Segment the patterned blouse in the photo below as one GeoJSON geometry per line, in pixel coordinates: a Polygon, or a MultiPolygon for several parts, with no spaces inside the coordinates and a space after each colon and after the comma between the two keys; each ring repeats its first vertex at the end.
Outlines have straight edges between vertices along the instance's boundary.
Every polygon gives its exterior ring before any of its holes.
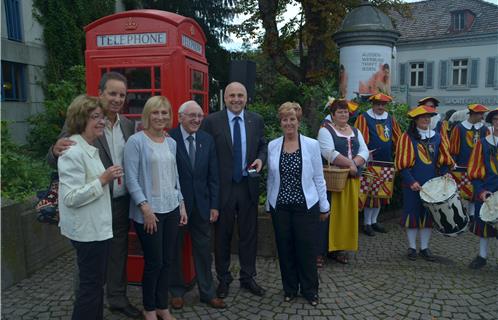
{"type": "Polygon", "coordinates": [[[277,198],[277,204],[284,205],[298,204],[299,205],[306,204],[304,194],[302,188],[302,183],[301,178],[302,174],[302,163],[301,150],[299,149],[292,153],[287,153],[282,150],[280,160],[280,169],[281,183],[279,192],[277,198]]]}

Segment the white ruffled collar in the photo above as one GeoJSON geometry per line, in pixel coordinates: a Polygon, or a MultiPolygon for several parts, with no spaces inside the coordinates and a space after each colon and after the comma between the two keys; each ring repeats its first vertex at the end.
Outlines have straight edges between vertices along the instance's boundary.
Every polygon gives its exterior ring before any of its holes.
{"type": "Polygon", "coordinates": [[[388,114],[385,110],[382,115],[378,115],[374,113],[372,108],[371,108],[367,110],[367,114],[371,117],[377,120],[383,120],[387,119],[388,115],[388,114]]]}
{"type": "Polygon", "coordinates": [[[418,131],[420,135],[422,140],[425,139],[431,138],[435,135],[435,131],[433,130],[424,130],[417,128],[418,131]]]}
{"type": "Polygon", "coordinates": [[[482,121],[474,124],[470,123],[468,120],[464,120],[463,122],[462,120],[462,124],[467,130],[471,130],[473,126],[476,130],[479,130],[482,126],[483,128],[484,123],[482,121]]]}

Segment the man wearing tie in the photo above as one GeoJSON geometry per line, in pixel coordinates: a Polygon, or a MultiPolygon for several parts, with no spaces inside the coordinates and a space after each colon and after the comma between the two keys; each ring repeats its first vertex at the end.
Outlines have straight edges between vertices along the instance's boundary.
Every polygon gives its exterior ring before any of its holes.
{"type": "Polygon", "coordinates": [[[264,123],[262,117],[255,113],[244,110],[247,102],[247,90],[241,83],[232,82],[225,88],[224,101],[226,106],[224,110],[211,114],[204,120],[202,126],[214,138],[217,152],[220,181],[220,213],[219,220],[215,226],[215,264],[219,285],[217,289],[217,297],[224,298],[228,295],[229,285],[234,280],[229,270],[230,262],[231,243],[235,221],[237,220],[239,233],[239,247],[240,275],[239,279],[241,287],[258,296],[264,295],[265,290],[258,285],[254,279],[256,274],[257,220],[259,192],[259,181],[258,174],[262,169],[267,157],[267,146],[264,134],[264,123]],[[248,169],[255,169],[256,173],[249,175],[248,169]]]}
{"type": "Polygon", "coordinates": [[[216,222],[218,218],[219,190],[219,180],[216,151],[213,139],[210,135],[199,129],[202,120],[204,116],[202,108],[194,101],[187,101],[179,107],[179,126],[169,131],[171,136],[177,143],[177,152],[176,157],[181,189],[189,220],[189,224],[179,230],[176,256],[171,270],[170,291],[172,295],[171,305],[175,309],[181,309],[184,304],[183,297],[186,291],[181,268],[181,255],[184,239],[184,229],[188,227],[192,240],[193,256],[201,302],[205,303],[214,308],[226,308],[223,300],[216,297],[211,270],[212,257],[210,248],[211,240],[211,228],[210,223],[216,222]]]}

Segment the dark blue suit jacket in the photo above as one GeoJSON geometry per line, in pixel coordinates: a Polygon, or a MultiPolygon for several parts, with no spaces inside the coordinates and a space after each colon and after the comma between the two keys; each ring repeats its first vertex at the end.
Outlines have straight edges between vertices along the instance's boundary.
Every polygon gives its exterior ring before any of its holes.
{"type": "Polygon", "coordinates": [[[219,177],[216,150],[213,138],[209,134],[202,130],[196,131],[196,150],[195,167],[192,168],[189,157],[180,128],[180,126],[169,131],[170,136],[177,142],[177,151],[176,155],[181,191],[184,198],[187,214],[190,215],[193,209],[196,207],[202,218],[209,221],[210,213],[210,209],[219,209],[219,177]]]}

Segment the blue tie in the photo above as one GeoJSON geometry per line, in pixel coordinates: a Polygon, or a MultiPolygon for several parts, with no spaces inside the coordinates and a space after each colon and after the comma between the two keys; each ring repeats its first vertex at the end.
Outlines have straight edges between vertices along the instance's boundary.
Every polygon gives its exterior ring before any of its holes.
{"type": "Polygon", "coordinates": [[[241,120],[240,116],[236,116],[233,120],[234,120],[233,135],[233,180],[238,183],[242,180],[242,149],[241,136],[239,120],[241,120]]]}

